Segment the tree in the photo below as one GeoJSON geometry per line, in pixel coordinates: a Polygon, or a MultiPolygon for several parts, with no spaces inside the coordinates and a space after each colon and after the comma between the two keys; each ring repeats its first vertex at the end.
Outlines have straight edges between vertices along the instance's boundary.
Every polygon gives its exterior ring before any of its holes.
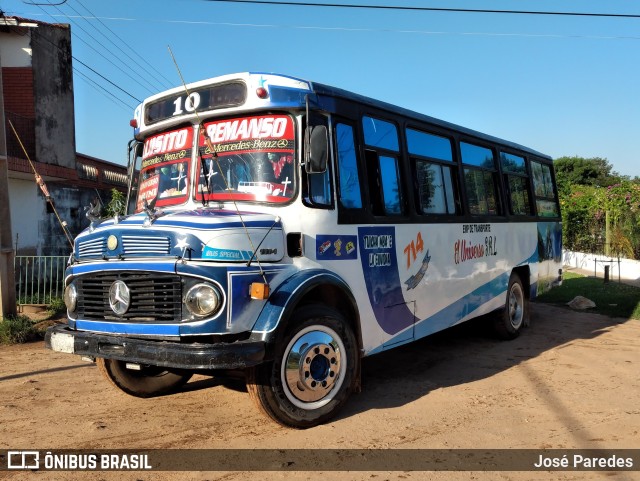
{"type": "Polygon", "coordinates": [[[109,202],[105,207],[105,214],[107,218],[115,217],[115,215],[125,215],[125,201],[126,203],[125,195],[114,187],[111,191],[111,198],[109,202]]]}
{"type": "Polygon", "coordinates": [[[554,160],[554,166],[556,173],[558,188],[561,193],[568,194],[570,185],[576,185],[608,187],[628,178],[612,170],[612,166],[607,159],[598,157],[588,158],[584,158],[576,156],[570,157],[565,156],[554,160]]]}

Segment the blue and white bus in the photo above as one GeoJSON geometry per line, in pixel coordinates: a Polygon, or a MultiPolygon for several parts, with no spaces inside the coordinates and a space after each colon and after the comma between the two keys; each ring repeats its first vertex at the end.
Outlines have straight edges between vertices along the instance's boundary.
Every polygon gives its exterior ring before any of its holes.
{"type": "Polygon", "coordinates": [[[531,149],[344,90],[283,75],[245,72],[188,84],[147,98],[135,111],[133,140],[130,144],[130,185],[127,216],[97,220],[77,237],[66,275],[65,299],[69,321],[46,332],[46,347],[96,361],[109,382],[132,396],[148,397],[178,389],[195,373],[244,372],[250,395],[268,416],[284,426],[306,428],[328,421],[360,386],[360,359],[413,341],[481,315],[492,314],[496,331],[503,338],[515,338],[529,321],[529,301],[561,280],[561,223],[552,159],[531,149]]]}

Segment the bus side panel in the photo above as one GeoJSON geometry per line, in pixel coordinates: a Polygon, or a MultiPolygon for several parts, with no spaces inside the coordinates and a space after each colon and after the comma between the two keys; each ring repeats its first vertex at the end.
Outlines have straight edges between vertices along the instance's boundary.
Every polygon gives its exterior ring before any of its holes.
{"type": "MultiPolygon", "coordinates": [[[[403,303],[407,306],[414,306],[413,323],[407,323],[408,315],[403,318],[404,324],[400,331],[388,333],[383,342],[364,344],[372,354],[412,339],[417,339],[500,308],[504,306],[509,279],[514,267],[538,261],[537,229],[535,223],[462,223],[458,224],[406,224],[394,227],[385,226],[360,230],[360,242],[366,246],[375,244],[375,240],[362,238],[376,232],[380,235],[388,235],[387,230],[392,230],[393,255],[380,261],[390,260],[394,262],[394,272],[386,276],[385,292],[380,288],[368,292],[377,324],[383,326],[386,321],[377,308],[381,304],[387,307],[403,303]],[[396,289],[401,289],[402,296],[400,300],[396,299],[396,289]],[[392,293],[390,298],[385,298],[384,293],[392,293]]],[[[366,279],[379,262],[376,256],[370,261],[366,249],[362,249],[363,278],[368,289],[373,285],[366,279]]],[[[377,255],[384,250],[379,247],[370,251],[377,255]]]]}
{"type": "Polygon", "coordinates": [[[532,289],[531,298],[533,299],[561,282],[560,274],[562,267],[562,224],[559,222],[540,222],[537,224],[538,254],[538,270],[535,284],[532,284],[532,289]]]}
{"type": "Polygon", "coordinates": [[[308,232],[315,241],[315,260],[344,279],[356,299],[361,315],[363,347],[366,354],[372,354],[431,334],[459,323],[501,308],[505,305],[507,288],[513,268],[528,265],[531,278],[523,280],[531,286],[534,295],[540,279],[555,279],[560,266],[561,256],[560,225],[556,222],[537,223],[533,222],[503,223],[417,224],[366,226],[337,226],[337,231],[330,234],[320,231],[308,232]]]}

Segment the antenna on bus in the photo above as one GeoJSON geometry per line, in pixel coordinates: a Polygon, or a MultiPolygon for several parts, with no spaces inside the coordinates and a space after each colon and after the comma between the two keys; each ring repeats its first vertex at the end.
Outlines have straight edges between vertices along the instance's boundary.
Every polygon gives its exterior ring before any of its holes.
{"type": "MultiPolygon", "coordinates": [[[[264,283],[263,287],[260,291],[263,299],[267,298],[269,294],[269,284],[267,280],[266,275],[259,259],[257,252],[236,201],[232,198],[232,202],[251,246],[252,251],[256,257],[256,261],[258,265],[260,273],[263,279],[264,283]]],[[[213,146],[213,144],[209,136],[199,115],[197,108],[195,108],[194,112],[198,121],[199,127],[199,133],[203,136],[208,147],[212,154],[212,158],[216,160],[216,163],[227,190],[229,190],[229,186],[223,172],[218,160],[218,156],[213,146]]],[[[176,68],[188,98],[191,95],[189,91],[175,57],[170,46],[167,46],[169,52],[176,68]]],[[[254,292],[254,287],[252,283],[251,291],[254,292]]],[[[202,162],[202,158],[199,160],[202,162]]]]}

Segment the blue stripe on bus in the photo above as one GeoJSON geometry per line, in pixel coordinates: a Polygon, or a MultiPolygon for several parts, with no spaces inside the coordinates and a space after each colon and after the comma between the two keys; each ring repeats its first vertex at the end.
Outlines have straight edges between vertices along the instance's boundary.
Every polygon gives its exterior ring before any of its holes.
{"type": "Polygon", "coordinates": [[[78,275],[91,272],[110,271],[114,270],[129,271],[147,271],[160,272],[175,273],[175,260],[170,262],[112,262],[81,264],[75,265],[70,268],[72,275],[78,275]]]}
{"type": "Polygon", "coordinates": [[[75,328],[79,330],[113,334],[128,334],[145,335],[168,336],[179,336],[179,325],[173,324],[168,324],[160,325],[156,324],[134,323],[120,323],[80,320],[75,320],[75,328]]]}
{"type": "Polygon", "coordinates": [[[177,227],[183,227],[202,230],[210,230],[234,228],[244,228],[245,226],[248,228],[269,228],[271,227],[278,228],[278,224],[271,220],[265,221],[245,221],[244,224],[241,222],[208,223],[196,223],[180,221],[158,220],[154,224],[154,226],[177,227]]]}
{"type": "MultiPolygon", "coordinates": [[[[416,322],[414,329],[414,335],[412,340],[416,340],[455,325],[463,318],[470,314],[488,302],[507,291],[510,275],[510,271],[505,273],[485,284],[431,316],[421,321],[416,322]]],[[[385,342],[385,345],[376,348],[367,354],[370,355],[383,351],[393,346],[394,347],[403,341],[406,341],[406,332],[402,332],[385,342]],[[398,341],[394,340],[398,337],[398,341]]]]}

